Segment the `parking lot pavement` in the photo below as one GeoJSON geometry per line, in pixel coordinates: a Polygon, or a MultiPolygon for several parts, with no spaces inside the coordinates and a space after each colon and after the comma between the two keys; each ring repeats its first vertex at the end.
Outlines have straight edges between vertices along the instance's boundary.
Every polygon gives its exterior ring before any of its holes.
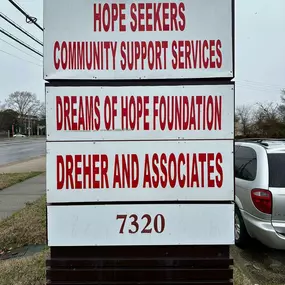
{"type": "Polygon", "coordinates": [[[12,139],[6,139],[0,140],[0,166],[8,164],[26,160],[44,155],[45,153],[45,138],[14,138],[12,139]]]}
{"type": "Polygon", "coordinates": [[[285,251],[272,250],[264,246],[258,242],[254,240],[247,249],[243,250],[236,247],[235,246],[231,248],[231,252],[235,262],[252,281],[253,284],[266,285],[278,285],[285,284],[285,251]]]}

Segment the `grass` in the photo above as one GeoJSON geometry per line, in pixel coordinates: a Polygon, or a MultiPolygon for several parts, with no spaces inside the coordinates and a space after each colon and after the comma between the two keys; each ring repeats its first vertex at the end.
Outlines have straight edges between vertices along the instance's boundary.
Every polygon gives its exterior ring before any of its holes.
{"type": "MultiPolygon", "coordinates": [[[[0,223],[0,250],[25,246],[25,245],[38,244],[46,244],[46,196],[28,205],[23,209],[0,223]]],[[[46,269],[45,262],[50,251],[46,250],[42,252],[30,257],[25,258],[0,261],[0,285],[46,285],[46,278],[45,273],[46,269]]],[[[234,285],[249,285],[251,284],[239,268],[234,267],[234,285]]]]}
{"type": "MultiPolygon", "coordinates": [[[[45,285],[46,281],[45,270],[46,270],[45,263],[47,257],[49,253],[48,250],[30,257],[17,260],[10,260],[0,263],[0,273],[1,271],[0,280],[0,285],[31,285],[29,284],[38,285],[45,285]]],[[[246,276],[241,272],[239,268],[234,267],[234,285],[250,285],[252,284],[246,276]]]]}
{"type": "Polygon", "coordinates": [[[48,250],[43,252],[35,255],[31,257],[24,258],[16,260],[9,260],[0,262],[0,285],[46,285],[45,269],[46,271],[45,265],[45,261],[48,254],[48,250]]]}
{"type": "Polygon", "coordinates": [[[0,174],[0,190],[2,190],[13,185],[24,181],[28,179],[36,176],[42,173],[43,172],[26,172],[24,173],[4,173],[0,174]]]}
{"type": "Polygon", "coordinates": [[[249,285],[253,284],[251,282],[242,271],[238,267],[234,266],[234,285],[249,285]]]}
{"type": "Polygon", "coordinates": [[[7,250],[7,249],[21,247],[26,245],[39,244],[46,244],[46,197],[44,196],[36,201],[27,205],[25,208],[17,212],[10,217],[0,222],[0,251],[7,250]]]}

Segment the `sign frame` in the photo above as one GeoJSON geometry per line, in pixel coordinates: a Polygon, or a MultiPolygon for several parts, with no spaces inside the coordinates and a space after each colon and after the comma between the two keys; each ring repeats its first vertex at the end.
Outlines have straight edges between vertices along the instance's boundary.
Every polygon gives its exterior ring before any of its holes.
{"type": "MultiPolygon", "coordinates": [[[[46,113],[48,125],[47,130],[47,141],[126,141],[139,140],[143,141],[148,140],[182,140],[199,139],[203,140],[212,139],[234,139],[234,114],[235,96],[234,83],[229,84],[185,85],[133,86],[79,86],[64,86],[58,87],[51,85],[46,86],[46,113]],[[199,113],[207,114],[207,107],[198,107],[194,110],[195,114],[195,124],[190,124],[190,112],[188,119],[188,130],[169,130],[167,123],[164,130],[158,127],[163,124],[158,123],[164,120],[159,119],[162,112],[166,118],[165,111],[168,107],[159,112],[159,106],[167,106],[161,104],[161,96],[169,97],[173,94],[180,94],[177,96],[184,96],[188,98],[189,108],[192,97],[199,96],[206,96],[205,102],[212,98],[217,101],[214,105],[220,107],[220,111],[214,111],[216,120],[211,129],[203,130],[203,119],[199,120],[203,116],[199,113]],[[136,123],[135,130],[122,130],[122,123],[120,119],[122,115],[122,98],[128,98],[130,108],[124,124],[128,121],[128,128],[130,128],[130,122],[131,110],[136,110],[137,117],[139,108],[143,108],[147,110],[149,116],[143,116],[146,112],[142,109],[139,121],[139,131],[136,123]],[[91,120],[87,121],[86,118],[88,112],[90,118],[91,102],[89,98],[92,98],[93,105],[97,104],[100,117],[100,129],[94,122],[91,130],[91,120]],[[76,104],[72,106],[71,98],[78,98],[82,97],[82,110],[85,116],[80,130],[79,124],[77,124],[76,130],[70,130],[74,121],[78,123],[80,114],[79,105],[79,99],[76,99],[76,104]],[[106,113],[111,114],[115,108],[116,111],[115,120],[109,120],[104,117],[106,113]],[[64,115],[66,108],[64,104],[65,97],[69,103],[68,117],[64,115]],[[149,130],[144,130],[144,122],[147,122],[149,130]],[[88,99],[89,108],[87,113],[86,110],[86,99],[88,99]],[[106,121],[110,122],[109,126],[110,130],[106,130],[106,121]],[[76,112],[76,116],[71,116],[72,112],[72,107],[76,112]],[[116,97],[116,104],[113,104],[112,96],[116,97]],[[133,104],[130,103],[130,97],[134,97],[133,104]],[[146,96],[148,104],[142,102],[146,96]],[[138,107],[137,98],[142,99],[138,107]],[[156,97],[156,105],[154,105],[154,97],[156,97]],[[59,122],[61,130],[57,130],[59,122]],[[153,115],[155,107],[157,114],[153,115]],[[197,130],[190,130],[193,126],[197,130]],[[218,116],[220,119],[220,125],[218,121],[218,116]],[[111,121],[116,125],[113,127],[111,121]],[[97,100],[94,104],[95,96],[97,100]]],[[[207,126],[206,115],[204,118],[205,126],[207,126]]],[[[98,115],[96,117],[97,124],[99,122],[98,115]]],[[[95,113],[92,121],[92,123],[95,119],[95,113]]]]}
{"type": "Polygon", "coordinates": [[[84,142],[69,142],[68,146],[60,142],[47,142],[47,167],[49,171],[49,179],[47,179],[47,202],[52,204],[61,203],[91,203],[114,202],[170,202],[178,201],[193,202],[202,201],[206,202],[234,201],[234,170],[227,165],[234,165],[234,148],[232,140],[219,140],[219,147],[214,140],[202,141],[190,140],[188,141],[156,141],[134,142],[84,142]],[[192,174],[197,171],[197,177],[195,184],[192,174]],[[160,163],[165,165],[166,172],[161,170],[160,163]],[[88,175],[85,169],[86,164],[90,165],[88,175]],[[155,164],[158,168],[157,174],[155,164]],[[180,175],[177,173],[181,169],[180,175]]]}
{"type": "MultiPolygon", "coordinates": [[[[229,2],[231,6],[230,9],[230,14],[231,20],[229,24],[224,24],[220,26],[230,26],[229,36],[229,41],[230,48],[225,48],[230,54],[229,56],[225,56],[229,62],[229,68],[226,68],[227,71],[221,72],[212,72],[211,70],[205,74],[201,70],[196,74],[191,75],[194,69],[190,69],[190,72],[178,70],[176,70],[169,72],[164,72],[165,70],[148,70],[146,74],[142,75],[140,71],[137,75],[129,75],[129,72],[125,71],[120,72],[120,76],[115,75],[116,71],[110,69],[110,75],[99,75],[103,72],[96,72],[96,70],[89,73],[91,75],[82,75],[81,71],[77,69],[72,69],[67,71],[63,70],[56,72],[49,67],[54,57],[49,49],[54,49],[48,47],[45,43],[44,48],[44,80],[90,80],[94,81],[101,80],[132,80],[167,79],[218,79],[216,78],[225,79],[233,79],[235,76],[234,70],[235,64],[234,60],[235,56],[235,42],[234,33],[235,23],[234,12],[235,8],[234,4],[234,0],[219,0],[222,1],[229,2]]],[[[44,18],[44,40],[50,43],[54,42],[55,40],[50,38],[48,30],[55,31],[57,26],[53,26],[50,29],[47,20],[47,15],[44,18]]],[[[49,1],[45,1],[44,12],[45,10],[47,14],[51,9],[48,10],[48,5],[51,5],[49,1]]],[[[81,37],[73,39],[73,41],[87,40],[81,37]]],[[[131,33],[129,38],[134,38],[134,33],[131,33]]],[[[104,0],[97,0],[98,3],[104,3],[104,0]]],[[[61,23],[65,27],[69,26],[65,23],[61,23]]],[[[137,40],[141,40],[141,35],[139,35],[137,40]]],[[[107,38],[111,38],[107,31],[107,38]]],[[[75,22],[72,19],[71,26],[75,22]]],[[[153,37],[157,40],[157,35],[153,37]]],[[[142,1],[146,2],[149,0],[144,0],[142,1]]],[[[173,37],[177,39],[177,35],[173,37]]],[[[65,36],[63,40],[67,40],[65,36]]],[[[182,0],[188,2],[189,0],[182,0]]],[[[169,36],[165,38],[168,40],[169,36]]],[[[200,1],[196,0],[190,0],[193,1],[200,1]]],[[[78,15],[78,9],[76,11],[78,15]]],[[[58,4],[59,3],[54,0],[58,4]]],[[[52,24],[56,25],[56,23],[52,24]]],[[[92,24],[91,29],[92,31],[92,24]]]]}
{"type": "Polygon", "coordinates": [[[48,233],[48,246],[73,246],[77,240],[77,246],[154,246],[169,245],[167,246],[180,245],[222,245],[234,243],[234,224],[230,222],[234,219],[234,203],[230,204],[130,204],[101,205],[99,206],[94,205],[60,206],[48,206],[48,224],[53,224],[48,233]]]}

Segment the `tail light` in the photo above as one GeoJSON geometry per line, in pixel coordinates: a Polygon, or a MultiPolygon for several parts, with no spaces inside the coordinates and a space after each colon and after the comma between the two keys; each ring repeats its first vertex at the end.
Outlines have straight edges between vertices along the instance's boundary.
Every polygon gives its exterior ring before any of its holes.
{"type": "Polygon", "coordinates": [[[272,214],[272,194],[269,190],[259,189],[252,189],[251,192],[251,198],[255,207],[260,211],[263,213],[268,214],[272,214]]]}

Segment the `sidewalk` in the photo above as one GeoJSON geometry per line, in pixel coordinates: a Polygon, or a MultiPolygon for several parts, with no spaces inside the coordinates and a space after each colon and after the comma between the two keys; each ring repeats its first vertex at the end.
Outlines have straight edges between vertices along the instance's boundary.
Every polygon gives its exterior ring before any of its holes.
{"type": "Polygon", "coordinates": [[[42,172],[46,171],[46,157],[44,156],[42,156],[37,158],[31,159],[23,162],[8,164],[10,165],[0,166],[0,173],[20,173],[34,171],[40,171],[38,172],[44,171],[42,172]]]}
{"type": "MultiPolygon", "coordinates": [[[[18,211],[26,206],[26,203],[35,201],[46,193],[46,175],[44,172],[43,174],[20,183],[0,191],[0,221],[18,211]]],[[[0,173],[15,173],[19,172],[40,171],[45,171],[45,157],[41,157],[27,161],[2,167],[0,167],[0,173]]]]}

